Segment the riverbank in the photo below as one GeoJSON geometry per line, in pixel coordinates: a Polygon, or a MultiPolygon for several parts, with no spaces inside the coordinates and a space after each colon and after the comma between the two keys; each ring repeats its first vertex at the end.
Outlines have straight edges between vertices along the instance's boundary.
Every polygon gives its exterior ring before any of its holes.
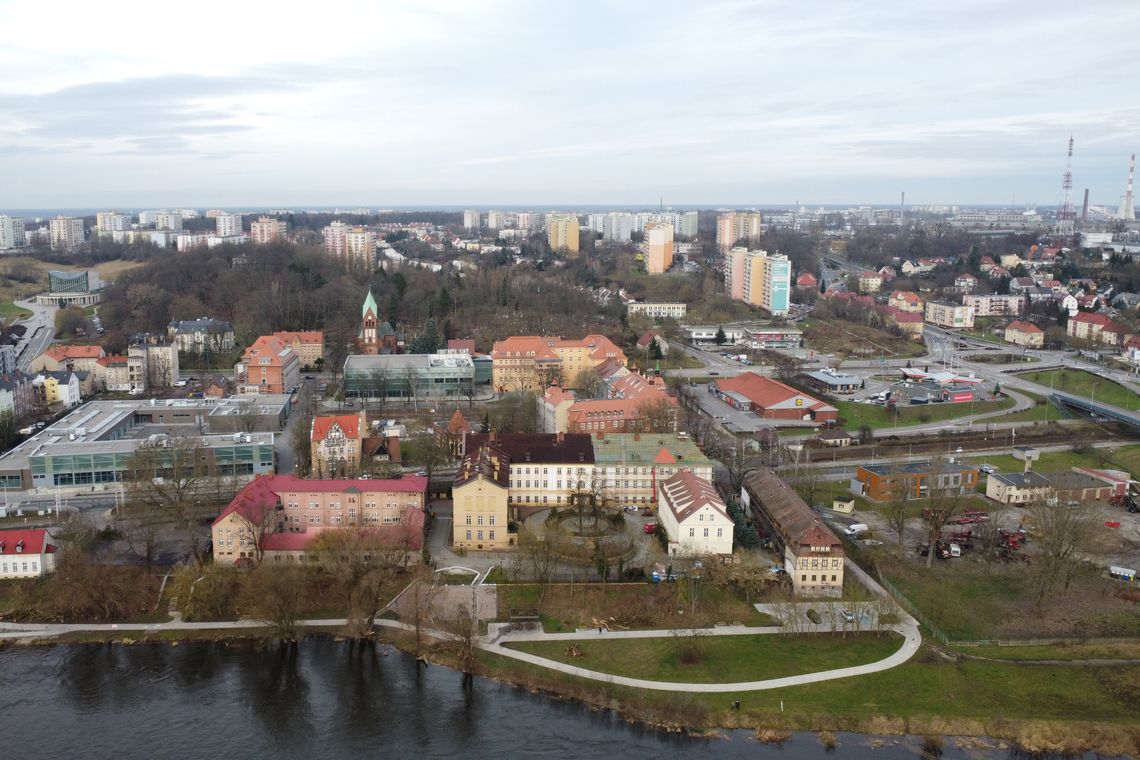
{"type": "MultiPolygon", "coordinates": [[[[1108,755],[1140,755],[1140,728],[1135,727],[1135,706],[1140,703],[1140,667],[1099,667],[1091,665],[1027,665],[1016,662],[966,660],[925,646],[912,662],[872,675],[760,692],[682,694],[633,688],[584,679],[479,649],[472,674],[550,697],[577,702],[621,717],[625,721],[696,735],[743,728],[776,736],[792,731],[839,732],[894,736],[912,735],[986,737],[1008,742],[1029,752],[1076,753],[1090,751],[1108,755]]],[[[269,639],[265,627],[234,624],[227,628],[76,631],[53,636],[9,639],[7,643],[40,646],[104,643],[132,646],[147,644],[177,645],[192,642],[263,642],[269,639]]],[[[384,620],[376,638],[429,663],[459,670],[457,653],[433,646],[418,652],[415,634],[384,620]]],[[[321,625],[306,626],[305,636],[342,638],[343,628],[323,620],[321,625]]]]}

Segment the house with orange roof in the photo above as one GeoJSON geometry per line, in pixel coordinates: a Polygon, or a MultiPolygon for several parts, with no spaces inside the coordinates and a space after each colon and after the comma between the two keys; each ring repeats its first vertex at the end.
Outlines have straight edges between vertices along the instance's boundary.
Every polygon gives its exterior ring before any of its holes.
{"type": "Polygon", "coordinates": [[[539,425],[541,432],[550,433],[568,432],[568,412],[577,401],[574,390],[561,388],[557,385],[551,385],[545,389],[543,396],[538,399],[539,425]]]}
{"type": "Polygon", "coordinates": [[[147,368],[145,356],[136,354],[127,356],[117,355],[103,356],[96,360],[95,369],[93,374],[95,386],[103,391],[139,394],[145,392],[147,385],[147,368]]]}
{"type": "Polygon", "coordinates": [[[12,529],[0,530],[0,579],[36,578],[55,571],[58,548],[54,543],[54,539],[47,529],[12,529]]]}
{"type": "Polygon", "coordinates": [[[28,370],[32,375],[40,371],[82,371],[94,374],[97,360],[107,355],[100,345],[52,345],[32,360],[28,370]]]}
{"type": "Polygon", "coordinates": [[[1032,323],[1018,320],[1011,322],[1004,330],[1004,340],[1019,346],[1039,348],[1043,346],[1044,338],[1044,331],[1032,323]]]}
{"type": "Polygon", "coordinates": [[[743,411],[750,411],[765,419],[832,421],[838,417],[837,408],[773,379],[750,372],[745,372],[733,378],[718,379],[712,385],[717,396],[728,405],[743,411]]]}
{"type": "Polygon", "coordinates": [[[712,483],[698,477],[690,469],[682,469],[658,485],[658,519],[668,535],[668,553],[670,557],[698,557],[708,555],[732,555],[735,521],[727,514],[727,507],[712,483]]]}
{"type": "Polygon", "coordinates": [[[240,393],[273,394],[283,394],[300,384],[301,377],[300,360],[296,350],[270,334],[258,337],[243,353],[241,362],[235,365],[235,382],[240,393]]]}
{"type": "Polygon", "coordinates": [[[215,565],[247,565],[267,561],[280,562],[303,561],[308,543],[324,530],[357,529],[373,532],[410,553],[422,547],[427,477],[407,476],[397,479],[357,480],[308,480],[289,475],[262,475],[249,482],[232,500],[213,523],[211,532],[215,565]]]}
{"type": "Polygon", "coordinates": [[[1129,330],[1104,314],[1081,312],[1069,318],[1067,325],[1067,334],[1072,338],[1086,341],[1090,343],[1099,343],[1115,346],[1124,344],[1129,336],[1129,330]]]}
{"type": "Polygon", "coordinates": [[[904,312],[922,313],[924,308],[924,303],[922,298],[912,291],[896,290],[888,297],[888,305],[904,312]]]}
{"type": "Polygon", "coordinates": [[[324,364],[324,331],[302,331],[298,332],[278,331],[271,334],[284,344],[292,348],[297,354],[303,371],[309,369],[316,369],[324,364]]]}
{"type": "Polygon", "coordinates": [[[362,442],[367,435],[366,413],[362,409],[359,413],[346,415],[317,415],[312,418],[310,437],[311,447],[311,471],[318,477],[342,477],[359,471],[361,464],[362,442]]]}
{"type": "Polygon", "coordinates": [[[627,358],[621,348],[603,335],[588,335],[580,340],[563,339],[559,337],[515,336],[494,343],[492,350],[492,385],[500,393],[522,390],[538,391],[552,384],[573,383],[581,371],[594,368],[606,361],[613,360],[625,367],[627,358]]]}

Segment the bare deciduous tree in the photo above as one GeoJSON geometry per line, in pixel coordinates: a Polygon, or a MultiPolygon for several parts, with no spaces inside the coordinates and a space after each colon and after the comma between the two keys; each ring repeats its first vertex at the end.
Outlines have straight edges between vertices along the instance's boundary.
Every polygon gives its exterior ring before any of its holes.
{"type": "Polygon", "coordinates": [[[1090,547],[1096,527],[1104,519],[1099,510],[1089,504],[1072,506],[1056,498],[1036,503],[1028,509],[1034,526],[1034,539],[1039,551],[1033,566],[1036,584],[1036,603],[1039,611],[1047,597],[1056,591],[1059,585],[1067,590],[1072,580],[1083,565],[1082,556],[1090,547]]]}

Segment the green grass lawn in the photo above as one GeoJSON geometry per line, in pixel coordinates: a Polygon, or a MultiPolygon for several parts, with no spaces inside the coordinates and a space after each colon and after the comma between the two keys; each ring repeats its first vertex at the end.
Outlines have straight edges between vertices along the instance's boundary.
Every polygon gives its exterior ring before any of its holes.
{"type": "Polygon", "coordinates": [[[955,651],[968,655],[1004,660],[1012,662],[1044,660],[1070,661],[1077,660],[1130,659],[1140,659],[1140,640],[1133,642],[1106,644],[1072,644],[1029,646],[1011,646],[955,647],[955,651]]]}
{"type": "Polygon", "coordinates": [[[893,633],[881,635],[863,633],[843,637],[837,634],[717,636],[675,638],[671,636],[648,639],[585,639],[572,641],[519,642],[509,645],[515,649],[592,670],[648,680],[705,683],[763,680],[875,662],[895,652],[902,643],[902,637],[893,633]],[[681,649],[693,645],[699,653],[697,662],[685,665],[681,660],[681,649]],[[567,654],[572,643],[581,656],[567,654]]]}
{"type": "Polygon", "coordinates": [[[1126,388],[1110,380],[1082,370],[1063,369],[1021,373],[1017,377],[1060,391],[1106,403],[1130,410],[1136,410],[1140,405],[1140,396],[1126,388]]]}
{"type": "Polygon", "coordinates": [[[735,714],[790,727],[814,729],[840,721],[845,728],[873,732],[891,724],[885,719],[936,720],[943,728],[934,733],[944,733],[956,726],[964,732],[989,733],[1004,720],[1095,721],[1130,727],[1136,720],[1134,685],[1140,677],[1140,667],[1031,666],[972,660],[950,662],[924,648],[911,660],[901,666],[875,674],[787,688],[754,692],[682,695],[598,684],[490,653],[481,653],[481,661],[494,672],[522,679],[538,686],[578,696],[594,696],[610,706],[615,699],[650,717],[694,720],[733,726],[735,714]],[[733,710],[734,701],[740,700],[740,713],[733,710]]]}
{"type": "MultiPolygon", "coordinates": [[[[1140,445],[1131,445],[1112,449],[1097,449],[1090,453],[1074,451],[1043,452],[1034,466],[1035,470],[1041,472],[1063,470],[1068,470],[1074,467],[1083,467],[1123,469],[1131,473],[1133,477],[1140,477],[1140,445]],[[1102,465],[1100,457],[1102,453],[1107,457],[1107,462],[1102,465]]],[[[1023,470],[1024,463],[1010,455],[979,457],[964,456],[975,463],[987,463],[993,465],[1001,472],[1019,472],[1023,470]]]]}
{"type": "Polygon", "coordinates": [[[0,302],[0,318],[13,321],[25,316],[32,315],[31,311],[22,307],[17,306],[11,302],[0,302]]]}
{"type": "Polygon", "coordinates": [[[1055,421],[1062,418],[1060,412],[1042,396],[1027,391],[1019,390],[1016,392],[1029,398],[1036,405],[1028,409],[1004,415],[993,420],[995,422],[1024,422],[1055,421]]]}
{"type": "Polygon", "coordinates": [[[1007,395],[995,402],[976,402],[972,404],[959,403],[955,404],[947,403],[899,406],[897,412],[883,406],[845,401],[836,402],[840,417],[844,420],[844,427],[851,432],[856,432],[864,425],[868,425],[873,429],[920,424],[952,420],[972,414],[979,414],[1009,409],[1015,405],[1015,401],[1007,395]]]}

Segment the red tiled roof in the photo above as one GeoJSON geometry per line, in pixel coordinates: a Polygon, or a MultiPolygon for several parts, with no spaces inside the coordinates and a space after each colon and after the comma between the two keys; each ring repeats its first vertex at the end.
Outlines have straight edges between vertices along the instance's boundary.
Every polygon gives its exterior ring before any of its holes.
{"type": "Polygon", "coordinates": [[[1009,324],[1006,329],[1029,334],[1039,334],[1043,333],[1043,330],[1031,323],[1023,321],[1014,321],[1009,324]]]}
{"type": "Polygon", "coordinates": [[[665,448],[663,447],[654,459],[654,464],[676,464],[677,460],[675,456],[665,448]]]}
{"type": "Polygon", "coordinates": [[[802,408],[816,410],[824,408],[829,409],[833,408],[821,401],[775,380],[750,372],[745,372],[733,378],[725,378],[716,382],[717,388],[723,391],[732,391],[744,395],[756,406],[766,409],[796,397],[803,397],[805,402],[802,408]]]}
{"type": "Polygon", "coordinates": [[[447,427],[447,432],[451,434],[465,434],[472,431],[472,428],[460,411],[456,409],[449,421],[447,427]]]}
{"type": "Polygon", "coordinates": [[[311,432],[311,440],[320,441],[325,439],[334,424],[338,425],[346,437],[350,439],[357,439],[361,437],[364,431],[360,430],[360,415],[322,415],[313,417],[311,432]]]}
{"type": "Polygon", "coordinates": [[[725,505],[711,483],[697,477],[691,470],[683,469],[663,481],[660,485],[666,504],[674,515],[678,524],[682,523],[688,518],[705,507],[709,507],[728,519],[725,505]]]}
{"type": "Polygon", "coordinates": [[[797,277],[796,284],[797,287],[814,287],[818,285],[818,281],[816,277],[809,273],[803,273],[797,277]]]}
{"type": "Polygon", "coordinates": [[[647,330],[638,340],[636,345],[640,348],[647,348],[653,340],[659,337],[658,333],[652,330],[647,330]]]}
{"type": "Polygon", "coordinates": [[[98,358],[96,363],[101,366],[107,366],[118,365],[120,366],[129,364],[129,359],[127,356],[117,355],[109,355],[98,358]]]}
{"type": "Polygon", "coordinates": [[[252,363],[254,358],[267,357],[270,362],[270,366],[281,366],[283,362],[281,354],[287,350],[292,352],[292,347],[287,345],[279,338],[272,335],[264,335],[257,338],[245,351],[242,358],[247,363],[252,363]]]}
{"type": "MultiPolygon", "coordinates": [[[[7,530],[0,530],[0,554],[5,556],[21,554],[30,555],[37,555],[44,552],[48,534],[47,529],[11,529],[7,530]],[[21,551],[17,551],[17,545],[21,545],[21,551]]],[[[48,544],[47,549],[48,554],[54,552],[54,547],[48,544]]]]}
{"type": "Polygon", "coordinates": [[[253,523],[261,523],[267,511],[275,508],[279,502],[278,494],[283,492],[298,493],[379,493],[384,492],[407,493],[424,493],[427,489],[427,478],[422,476],[408,476],[398,479],[360,480],[356,479],[334,480],[307,480],[291,475],[262,475],[247,484],[234,498],[214,522],[215,524],[235,512],[253,523]]]}
{"type": "Polygon", "coordinates": [[[461,351],[465,350],[470,354],[474,355],[476,352],[475,343],[474,339],[450,339],[447,343],[447,350],[457,350],[461,351]]]}
{"type": "Polygon", "coordinates": [[[104,349],[98,345],[57,345],[50,347],[43,352],[46,355],[57,361],[68,359],[99,358],[105,355],[104,349]]]}
{"type": "Polygon", "coordinates": [[[278,331],[271,334],[286,344],[290,344],[296,341],[303,344],[308,343],[323,343],[324,335],[323,331],[278,331]]]}

